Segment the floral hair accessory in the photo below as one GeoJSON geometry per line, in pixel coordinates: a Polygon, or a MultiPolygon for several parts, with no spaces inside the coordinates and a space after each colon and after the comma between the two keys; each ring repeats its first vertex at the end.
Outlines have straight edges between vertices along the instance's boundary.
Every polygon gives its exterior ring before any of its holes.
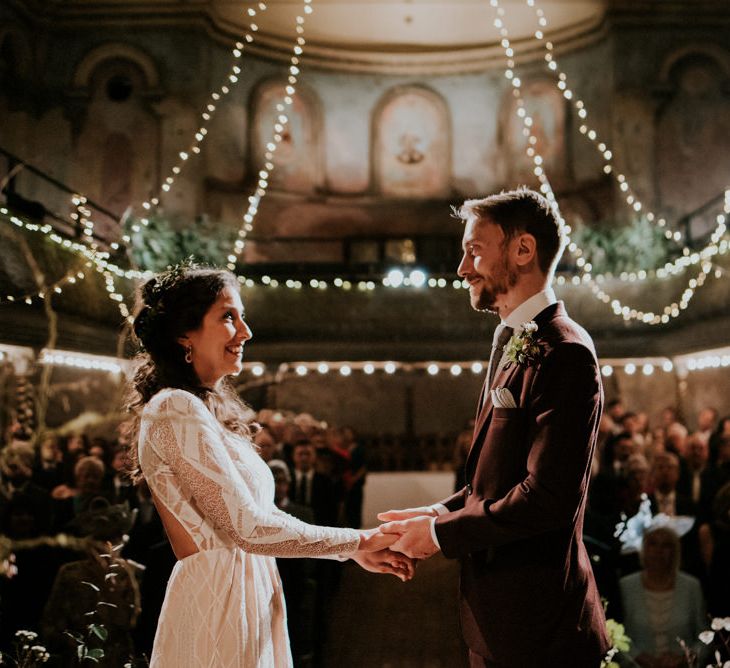
{"type": "Polygon", "coordinates": [[[134,331],[143,348],[147,348],[144,343],[154,321],[165,313],[164,297],[167,292],[175,287],[189,270],[200,268],[192,255],[155,276],[147,281],[142,288],[141,293],[142,300],[144,305],[136,317],[134,323],[134,331]]]}
{"type": "Polygon", "coordinates": [[[539,327],[534,321],[530,321],[521,325],[521,330],[517,332],[510,338],[505,347],[505,356],[508,361],[521,365],[529,365],[535,363],[542,352],[541,347],[536,340],[536,333],[539,327]]]}

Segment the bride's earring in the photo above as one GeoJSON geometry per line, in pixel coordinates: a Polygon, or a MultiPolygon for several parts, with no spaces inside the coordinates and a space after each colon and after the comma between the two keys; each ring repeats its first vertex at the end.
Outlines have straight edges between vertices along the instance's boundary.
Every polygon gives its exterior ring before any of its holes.
{"type": "Polygon", "coordinates": [[[192,359],[192,347],[193,346],[189,345],[185,348],[185,356],[184,358],[186,363],[191,364],[193,360],[192,359]]]}

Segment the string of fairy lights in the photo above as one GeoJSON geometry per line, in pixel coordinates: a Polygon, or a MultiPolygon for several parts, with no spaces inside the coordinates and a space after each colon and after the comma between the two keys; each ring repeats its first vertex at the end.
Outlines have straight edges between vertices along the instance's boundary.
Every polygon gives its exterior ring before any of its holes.
{"type": "MultiPolygon", "coordinates": [[[[170,169],[160,187],[163,192],[169,193],[188,160],[201,152],[201,145],[208,134],[208,126],[221,102],[235,87],[240,80],[240,76],[242,72],[241,61],[247,44],[253,43],[255,34],[259,29],[258,24],[253,21],[257,15],[266,11],[268,5],[264,2],[259,2],[257,6],[248,8],[246,12],[249,18],[250,22],[240,41],[236,42],[231,52],[233,59],[223,83],[216,89],[211,92],[200,115],[200,123],[188,147],[178,152],[176,161],[170,169]]],[[[142,207],[145,211],[149,211],[160,204],[160,194],[159,190],[154,196],[142,203],[142,207]]],[[[145,227],[149,224],[149,218],[143,217],[139,220],[145,227]]],[[[128,244],[131,240],[130,236],[124,236],[123,241],[128,244]]]]}
{"type": "MultiPolygon", "coordinates": [[[[612,163],[614,153],[606,142],[601,139],[596,129],[587,124],[588,111],[583,100],[574,93],[569,87],[567,76],[561,68],[554,55],[554,44],[545,38],[545,33],[548,23],[544,10],[536,5],[535,0],[525,0],[528,6],[534,9],[537,19],[538,26],[534,33],[534,37],[542,44],[545,50],[544,59],[549,69],[557,75],[557,87],[568,101],[572,102],[581,121],[579,132],[585,136],[593,144],[605,163],[603,169],[604,173],[612,175],[616,181],[625,198],[625,202],[635,214],[644,211],[647,218],[650,222],[655,222],[661,227],[665,227],[667,222],[664,218],[647,209],[624,174],[616,172],[612,163]]],[[[666,230],[665,234],[668,239],[680,241],[682,237],[681,233],[666,230]]]]}
{"type": "MultiPolygon", "coordinates": [[[[567,76],[560,66],[554,54],[554,44],[545,38],[545,33],[548,23],[544,10],[536,5],[535,0],[525,0],[528,6],[534,9],[537,19],[538,26],[534,32],[534,37],[545,49],[544,59],[549,69],[557,75],[556,86],[566,100],[573,103],[581,122],[578,130],[593,144],[605,163],[603,169],[604,173],[612,175],[623,195],[624,201],[633,213],[645,212],[647,220],[663,228],[667,226],[666,219],[647,209],[624,174],[616,171],[613,164],[614,152],[605,141],[602,141],[596,129],[587,124],[588,112],[584,101],[569,87],[567,76]]],[[[670,274],[681,270],[685,265],[681,263],[675,263],[655,272],[660,279],[663,272],[670,274]]],[[[665,229],[664,234],[666,238],[680,244],[683,238],[682,232],[675,230],[665,229]]],[[[643,271],[643,276],[630,275],[627,280],[644,280],[652,277],[652,272],[643,271]]],[[[681,249],[683,256],[692,255],[692,249],[685,245],[681,249]]]]}
{"type": "Polygon", "coordinates": [[[284,89],[285,95],[282,101],[277,102],[275,108],[277,114],[273,128],[273,136],[266,145],[263,169],[259,170],[257,183],[254,193],[250,196],[247,210],[243,217],[243,221],[238,231],[233,251],[228,257],[227,268],[232,271],[236,270],[237,262],[245,248],[248,234],[252,231],[255,219],[261,202],[268,190],[271,173],[275,168],[274,156],[284,137],[285,129],[290,121],[289,112],[293,104],[300,72],[300,61],[306,42],[304,35],[305,17],[313,12],[312,0],[304,0],[303,12],[296,17],[296,24],[295,28],[297,36],[292,48],[292,53],[288,70],[287,84],[284,89]]]}
{"type": "MultiPolygon", "coordinates": [[[[727,195],[725,199],[725,213],[718,215],[717,224],[709,244],[698,253],[690,255],[689,264],[700,264],[700,269],[688,282],[679,299],[663,307],[661,314],[630,306],[608,293],[591,274],[592,266],[585,258],[583,250],[574,242],[570,240],[571,227],[562,219],[557,201],[544,167],[544,159],[537,149],[538,139],[533,130],[534,121],[528,112],[521,92],[522,82],[515,72],[514,50],[509,39],[509,32],[504,22],[505,11],[498,0],[490,0],[491,7],[495,9],[497,15],[492,22],[499,31],[507,62],[505,77],[510,81],[516,102],[516,113],[523,123],[523,135],[527,138],[526,153],[534,165],[533,172],[540,183],[540,189],[558,216],[570,252],[574,258],[580,274],[573,277],[572,282],[577,285],[586,283],[594,296],[602,302],[610,305],[614,314],[626,320],[637,320],[649,325],[665,324],[686,310],[696,291],[704,285],[713,265],[710,257],[728,252],[727,244],[721,241],[726,231],[726,215],[730,210],[727,195]]],[[[566,100],[573,99],[573,91],[565,85],[564,79],[559,79],[564,85],[559,87],[566,100]]],[[[541,28],[548,23],[541,12],[538,22],[541,28]]],[[[676,266],[689,266],[683,263],[676,266]]]]}
{"type": "MultiPolygon", "coordinates": [[[[270,364],[258,361],[245,363],[243,374],[262,381],[278,383],[291,379],[327,376],[331,374],[347,378],[360,376],[386,377],[402,374],[421,374],[430,377],[458,378],[471,376],[481,378],[486,368],[486,360],[458,361],[427,361],[419,362],[390,360],[386,361],[324,361],[320,360],[270,364]]],[[[730,347],[670,357],[652,357],[613,359],[601,358],[599,364],[602,376],[606,379],[618,374],[628,377],[648,377],[664,374],[673,374],[681,378],[690,373],[730,368],[730,347]]],[[[55,349],[44,349],[40,352],[39,359],[40,364],[74,368],[86,371],[99,371],[117,374],[129,372],[133,367],[131,360],[55,349]]],[[[0,344],[0,362],[11,361],[16,358],[33,359],[33,350],[0,344]]]]}
{"type": "MultiPolygon", "coordinates": [[[[682,256],[660,268],[621,273],[618,279],[631,283],[682,274],[695,265],[700,267],[689,280],[679,299],[664,307],[661,315],[628,306],[608,293],[603,286],[613,275],[591,275],[592,267],[577,244],[569,240],[570,227],[561,220],[570,251],[580,272],[573,277],[557,276],[556,284],[587,285],[598,300],[610,305],[615,315],[653,325],[666,323],[686,309],[696,290],[704,285],[713,268],[712,257],[727,254],[726,217],[730,210],[730,190],[725,197],[724,213],[717,216],[717,225],[706,246],[697,252],[683,246],[682,256]]],[[[228,268],[234,271],[245,248],[248,234],[252,231],[261,201],[267,194],[276,151],[283,139],[290,116],[300,72],[300,61],[306,41],[304,37],[305,16],[312,13],[312,0],[304,0],[303,11],[296,18],[296,39],[292,48],[284,99],[277,103],[272,139],[266,144],[263,167],[259,172],[255,191],[251,196],[232,252],[228,257],[228,268]]],[[[109,298],[116,303],[123,318],[129,322],[132,318],[123,296],[116,286],[116,279],[138,280],[147,278],[152,273],[122,268],[110,261],[108,253],[100,252],[93,241],[94,225],[85,195],[73,195],[72,202],[77,211],[71,217],[82,225],[85,244],[63,240],[47,226],[37,226],[12,217],[13,222],[31,231],[43,233],[72,251],[82,254],[87,260],[87,265],[102,275],[109,298]]],[[[444,277],[427,276],[423,270],[394,268],[382,280],[312,279],[306,282],[294,278],[278,279],[266,275],[256,278],[238,276],[241,285],[275,288],[324,290],[328,288],[347,290],[372,291],[379,287],[402,288],[467,289],[466,281],[444,277]]],[[[565,99],[573,102],[583,123],[579,131],[596,145],[605,162],[604,171],[614,175],[628,205],[637,213],[645,208],[623,174],[616,174],[612,164],[613,152],[587,123],[588,112],[583,101],[568,87],[567,78],[555,58],[552,43],[545,39],[546,16],[533,0],[525,0],[536,12],[538,27],[533,35],[545,48],[545,59],[549,69],[557,74],[557,85],[565,99]]],[[[516,112],[523,122],[523,131],[528,140],[526,151],[534,164],[534,173],[540,183],[540,190],[559,213],[558,203],[544,169],[545,160],[537,150],[538,140],[532,130],[535,121],[528,113],[521,91],[522,82],[515,72],[514,53],[504,21],[505,13],[498,0],[490,0],[490,5],[498,12],[494,24],[499,29],[507,61],[505,73],[517,102],[516,112]]],[[[223,97],[228,95],[239,79],[244,48],[253,41],[259,26],[252,21],[247,31],[232,51],[234,59],[224,84],[211,93],[201,115],[201,122],[187,150],[178,152],[178,159],[161,185],[161,190],[168,194],[191,155],[200,153],[200,145],[208,134],[208,125],[223,97]]],[[[89,272],[70,272],[50,286],[55,294],[60,292],[63,286],[83,279],[89,272]]],[[[49,289],[22,295],[0,297],[0,301],[21,301],[32,304],[34,297],[44,298],[49,289]]],[[[160,204],[160,192],[141,204],[147,212],[160,204]]],[[[266,9],[266,3],[262,2],[246,11],[252,20],[266,9]]],[[[666,220],[648,210],[646,218],[666,228],[666,220]]],[[[664,234],[678,243],[682,240],[682,234],[667,229],[664,234]]],[[[126,244],[132,241],[126,234],[121,240],[126,244]]],[[[142,217],[140,223],[148,226],[148,218],[142,217]]],[[[716,277],[722,273],[719,267],[714,269],[716,277]]],[[[120,245],[114,242],[111,249],[118,250],[120,245]]]]}

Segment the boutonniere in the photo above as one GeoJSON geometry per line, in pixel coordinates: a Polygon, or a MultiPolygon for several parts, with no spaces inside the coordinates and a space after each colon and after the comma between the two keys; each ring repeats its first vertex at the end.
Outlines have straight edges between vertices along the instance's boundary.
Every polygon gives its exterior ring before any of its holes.
{"type": "Polygon", "coordinates": [[[521,331],[513,335],[507,343],[505,347],[505,355],[507,360],[514,363],[527,366],[536,362],[542,352],[540,344],[536,340],[536,335],[538,327],[534,320],[521,325],[521,331]]]}

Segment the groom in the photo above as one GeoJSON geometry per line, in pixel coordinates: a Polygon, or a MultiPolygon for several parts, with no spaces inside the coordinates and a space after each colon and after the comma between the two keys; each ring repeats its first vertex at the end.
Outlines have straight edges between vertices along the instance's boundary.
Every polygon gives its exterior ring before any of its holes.
{"type": "Polygon", "coordinates": [[[572,320],[549,286],[563,246],[555,212],[541,195],[526,188],[465,202],[458,214],[465,224],[459,276],[468,281],[472,308],[498,314],[501,320],[494,337],[488,375],[479,400],[472,444],[466,463],[466,486],[454,495],[432,506],[381,513],[382,531],[402,535],[392,549],[423,559],[441,550],[446,557],[461,560],[461,621],[472,667],[507,668],[554,667],[597,668],[608,648],[603,611],[582,537],[587,490],[603,396],[597,361],[590,336],[572,320]]]}

